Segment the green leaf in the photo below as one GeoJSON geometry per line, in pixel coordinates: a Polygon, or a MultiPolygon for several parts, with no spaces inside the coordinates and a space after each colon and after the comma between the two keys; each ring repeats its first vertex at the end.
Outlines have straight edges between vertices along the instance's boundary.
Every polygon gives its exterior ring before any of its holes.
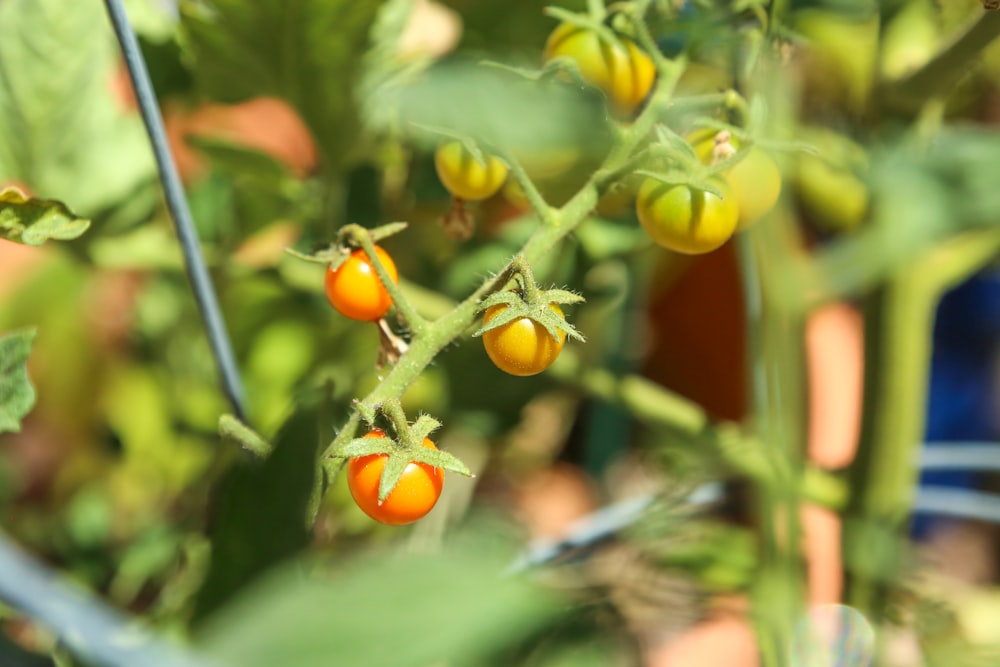
{"type": "Polygon", "coordinates": [[[441,139],[437,132],[420,131],[419,127],[446,128],[454,135],[474,139],[487,146],[500,146],[516,154],[533,154],[568,151],[583,158],[605,155],[611,143],[611,134],[602,96],[558,81],[531,81],[511,72],[470,62],[457,62],[434,67],[415,80],[402,85],[381,87],[378,105],[398,108],[401,120],[417,140],[431,150],[441,139]]]}
{"type": "Polygon", "coordinates": [[[186,143],[197,149],[211,159],[214,164],[233,174],[247,179],[259,187],[267,187],[277,192],[292,178],[289,170],[284,164],[267,153],[220,138],[204,136],[191,136],[186,138],[186,143]]]}
{"type": "Polygon", "coordinates": [[[195,616],[201,617],[214,610],[264,571],[307,547],[310,542],[310,532],[306,527],[307,509],[315,480],[319,443],[316,411],[310,407],[293,415],[281,429],[274,441],[274,451],[264,460],[251,460],[230,469],[213,494],[209,535],[212,545],[211,564],[195,604],[195,616]]]}
{"type": "Polygon", "coordinates": [[[439,450],[432,450],[428,448],[421,448],[421,450],[413,452],[411,458],[416,461],[444,469],[468,477],[474,476],[468,466],[455,456],[447,451],[439,450]]]}
{"type": "Polygon", "coordinates": [[[593,260],[597,261],[620,255],[624,255],[649,246],[649,237],[639,227],[596,218],[587,219],[578,227],[576,235],[584,252],[593,260]]]}
{"type": "Polygon", "coordinates": [[[500,576],[509,559],[505,546],[488,533],[460,541],[440,553],[407,556],[399,553],[376,556],[368,553],[339,571],[337,577],[304,576],[301,568],[291,568],[276,574],[212,619],[202,633],[202,644],[211,656],[240,667],[359,665],[386,667],[424,667],[435,664],[473,665],[548,625],[558,611],[554,598],[521,578],[500,576]]]}
{"type": "Polygon", "coordinates": [[[20,432],[20,421],[34,406],[36,394],[27,374],[26,364],[36,332],[32,328],[10,333],[0,337],[0,432],[20,432]]]}
{"type": "Polygon", "coordinates": [[[184,0],[180,6],[186,46],[198,85],[212,98],[231,104],[260,96],[273,96],[283,99],[298,111],[316,139],[327,167],[335,168],[342,163],[357,137],[358,121],[353,93],[372,24],[382,3],[378,0],[360,2],[349,0],[208,0],[201,2],[184,0]]]}
{"type": "Polygon", "coordinates": [[[38,246],[49,240],[71,240],[79,237],[90,227],[90,221],[77,216],[60,201],[32,198],[28,198],[16,188],[7,188],[0,191],[0,237],[32,246],[38,246]]]}
{"type": "Polygon", "coordinates": [[[109,91],[109,83],[115,75],[119,56],[101,3],[72,0],[7,0],[0,3],[0,183],[19,181],[45,196],[57,196],[88,216],[123,201],[143,186],[153,186],[154,164],[146,132],[137,113],[120,108],[109,91]]]}
{"type": "Polygon", "coordinates": [[[225,414],[220,416],[218,425],[219,433],[222,438],[233,442],[256,457],[265,458],[271,454],[273,447],[269,442],[233,415],[225,414]]]}
{"type": "Polygon", "coordinates": [[[379,503],[384,502],[392,492],[400,480],[404,472],[412,461],[412,457],[405,452],[401,451],[392,451],[387,459],[380,480],[378,494],[379,503]]]}
{"type": "Polygon", "coordinates": [[[365,437],[355,438],[350,441],[341,449],[334,454],[335,458],[348,459],[376,454],[388,454],[399,448],[392,439],[386,436],[384,437],[365,437]]]}

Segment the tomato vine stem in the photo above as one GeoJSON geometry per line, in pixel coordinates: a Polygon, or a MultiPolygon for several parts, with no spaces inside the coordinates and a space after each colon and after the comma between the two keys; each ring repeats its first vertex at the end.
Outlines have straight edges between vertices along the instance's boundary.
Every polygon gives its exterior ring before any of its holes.
{"type": "Polygon", "coordinates": [[[414,336],[418,335],[428,325],[425,319],[414,309],[396,283],[392,279],[375,250],[375,245],[370,231],[362,226],[354,224],[350,224],[341,228],[340,234],[364,250],[381,283],[389,295],[396,309],[397,314],[404,325],[408,327],[414,336]]]}

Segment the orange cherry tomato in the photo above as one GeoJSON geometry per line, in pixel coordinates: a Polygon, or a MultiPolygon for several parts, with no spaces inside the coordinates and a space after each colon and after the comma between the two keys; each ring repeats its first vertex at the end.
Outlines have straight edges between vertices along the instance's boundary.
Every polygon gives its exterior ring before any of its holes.
{"type": "MultiPolygon", "coordinates": [[[[379,503],[378,492],[382,475],[388,456],[384,454],[373,454],[350,459],[347,468],[347,477],[350,492],[357,505],[372,519],[388,525],[404,525],[417,521],[431,511],[441,495],[444,481],[444,470],[424,463],[412,462],[408,464],[397,484],[384,502],[379,503]]],[[[379,429],[374,429],[365,435],[366,438],[384,437],[385,433],[379,429]]],[[[426,437],[422,443],[424,447],[436,450],[435,444],[426,437]]]]}
{"type": "MultiPolygon", "coordinates": [[[[531,376],[542,372],[554,362],[563,348],[566,335],[560,330],[558,338],[553,338],[546,328],[529,317],[522,317],[499,327],[489,330],[482,335],[485,349],[489,357],[500,370],[516,376],[531,376]]],[[[487,309],[484,318],[484,325],[508,307],[504,304],[499,304],[487,309]]],[[[549,308],[562,318],[564,314],[558,304],[549,304],[549,308]]]]}
{"type": "Polygon", "coordinates": [[[618,37],[624,48],[610,45],[601,40],[595,32],[564,22],[550,35],[545,46],[543,58],[547,62],[558,57],[567,57],[574,61],[585,79],[605,92],[618,111],[626,115],[633,113],[649,94],[656,77],[656,68],[651,58],[632,41],[622,35],[618,37]]]}
{"type": "MultiPolygon", "coordinates": [[[[328,268],[325,277],[325,293],[332,306],[345,317],[360,321],[376,321],[385,316],[393,304],[391,298],[378,276],[367,255],[361,248],[351,253],[348,259],[335,270],[328,268]]],[[[375,246],[376,254],[395,284],[399,282],[396,267],[390,255],[379,246],[375,246]]]]}

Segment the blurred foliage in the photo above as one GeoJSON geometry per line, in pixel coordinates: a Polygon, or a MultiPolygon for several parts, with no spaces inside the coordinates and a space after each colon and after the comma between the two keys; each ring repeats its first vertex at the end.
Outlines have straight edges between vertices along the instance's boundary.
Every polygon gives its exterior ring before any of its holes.
{"type": "Polygon", "coordinates": [[[0,337],[0,432],[19,432],[21,421],[35,404],[35,391],[28,378],[25,365],[30,351],[31,343],[35,336],[35,330],[10,333],[0,337]]]}
{"type": "MultiPolygon", "coordinates": [[[[245,382],[250,425],[275,447],[259,461],[217,436],[218,415],[227,412],[168,215],[159,200],[149,147],[99,2],[0,0],[0,187],[13,183],[41,199],[0,198],[0,234],[24,244],[77,237],[92,219],[88,234],[59,248],[45,247],[9,276],[0,258],[0,512],[6,530],[81,584],[217,657],[237,665],[328,664],[428,665],[446,658],[470,665],[631,664],[642,641],[616,588],[588,573],[560,592],[560,578],[503,575],[527,532],[524,480],[560,460],[585,466],[596,498],[627,492],[637,478],[676,488],[761,467],[761,480],[796,430],[792,419],[776,426],[760,415],[715,429],[699,406],[659,392],[658,377],[638,378],[659,345],[696,346],[705,341],[671,338],[686,317],[715,328],[717,283],[675,315],[650,312],[696,262],[655,249],[635,221],[631,184],[623,177],[572,234],[532,266],[541,286],[572,287],[588,300],[566,311],[590,342],[568,347],[558,372],[517,379],[498,371],[468,334],[445,347],[401,398],[408,416],[429,413],[446,425],[437,436],[477,462],[476,490],[450,479],[438,509],[412,530],[387,529],[363,518],[340,482],[321,500],[316,460],[363,397],[391,370],[378,364],[379,332],[331,312],[322,292],[324,267],[299,262],[283,251],[325,248],[343,224],[408,220],[406,232],[386,240],[415,309],[430,320],[441,316],[504,266],[540,226],[516,186],[474,207],[476,235],[462,244],[443,231],[450,198],[435,176],[431,152],[447,136],[503,148],[523,162],[550,205],[566,203],[633,128],[610,118],[603,95],[564,72],[540,71],[542,44],[557,22],[536,2],[447,1],[463,29],[453,54],[399,54],[399,42],[420,2],[182,0],[177,18],[153,0],[128,2],[164,110],[175,153],[192,156],[198,167],[183,170],[190,202],[245,382]],[[285,126],[276,106],[304,122],[306,142],[285,126]],[[240,112],[273,143],[236,128],[240,112]],[[741,440],[755,426],[774,438],[741,440]],[[190,120],[211,104],[212,122],[190,120]],[[632,450],[651,455],[635,465],[632,450]]],[[[834,299],[866,300],[903,275],[944,283],[992,257],[1000,211],[998,115],[1000,50],[995,43],[942,79],[942,92],[914,102],[897,91],[980,13],[979,2],[827,0],[765,3],[655,2],[650,36],[668,58],[683,51],[692,61],[665,116],[681,133],[696,119],[719,128],[748,123],[746,134],[774,153],[786,174],[782,208],[749,237],[768,257],[760,271],[776,325],[760,335],[787,335],[814,305],[834,299]],[[746,94],[747,108],[730,107],[720,94],[731,87],[746,94]]],[[[773,547],[757,526],[672,510],[625,539],[638,545],[638,579],[660,570],[696,581],[701,592],[759,595],[774,581],[773,547]]],[[[858,522],[848,564],[854,575],[902,586],[907,550],[891,528],[858,522]]],[[[46,634],[16,633],[13,624],[0,633],[0,663],[51,664],[20,646],[61,654],[46,634]]],[[[951,627],[928,652],[939,665],[954,655],[951,627]]],[[[787,482],[801,465],[793,456],[773,477],[787,482]]],[[[781,589],[772,616],[795,612],[781,589]]],[[[785,359],[774,374],[802,370],[785,359]]],[[[770,355],[795,351],[771,340],[770,355]]],[[[586,1],[559,5],[584,11],[586,1]]]]}
{"type": "Polygon", "coordinates": [[[43,197],[58,198],[86,216],[108,214],[139,197],[148,202],[139,216],[148,217],[153,203],[147,199],[152,186],[153,160],[146,135],[137,114],[125,112],[109,93],[114,77],[119,76],[113,42],[109,40],[102,9],[98,3],[66,3],[61,0],[15,0],[0,4],[0,181],[29,183],[32,191],[43,197]]]}
{"type": "Polygon", "coordinates": [[[468,664],[493,664],[488,658],[504,646],[535,633],[558,614],[558,597],[527,581],[496,576],[513,554],[512,546],[500,536],[484,532],[459,536],[445,553],[416,555],[403,559],[385,554],[365,554],[327,574],[315,571],[307,562],[280,570],[209,622],[199,636],[209,655],[226,660],[228,664],[255,665],[292,664],[306,666],[329,664],[331,654],[349,663],[369,662],[400,667],[426,665],[446,658],[468,664]],[[440,631],[444,628],[462,626],[462,633],[440,631]]]}

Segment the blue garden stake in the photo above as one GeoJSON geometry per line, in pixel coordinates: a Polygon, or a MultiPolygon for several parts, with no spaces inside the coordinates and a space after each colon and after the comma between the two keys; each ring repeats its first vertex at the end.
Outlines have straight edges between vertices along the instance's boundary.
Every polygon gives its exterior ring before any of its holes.
{"type": "Polygon", "coordinates": [[[221,378],[223,389],[237,417],[245,421],[243,390],[236,361],[210,276],[201,253],[192,217],[167,141],[162,119],[145,63],[121,0],[105,0],[107,11],[123,53],[144,123],[151,142],[166,200],[181,246],[188,275],[221,378]]]}

